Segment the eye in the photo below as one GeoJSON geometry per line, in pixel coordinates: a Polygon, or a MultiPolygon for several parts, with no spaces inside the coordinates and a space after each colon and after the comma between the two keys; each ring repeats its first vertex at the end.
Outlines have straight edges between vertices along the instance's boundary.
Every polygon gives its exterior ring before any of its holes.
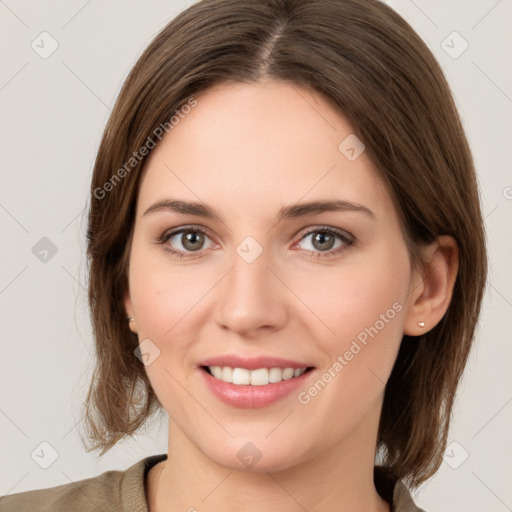
{"type": "Polygon", "coordinates": [[[326,255],[338,254],[354,243],[354,237],[343,231],[327,226],[311,230],[304,235],[296,246],[300,246],[301,242],[303,245],[299,248],[312,252],[311,256],[323,257],[326,255]]]}
{"type": "Polygon", "coordinates": [[[213,245],[211,240],[204,230],[194,227],[185,227],[177,230],[165,233],[158,240],[160,243],[165,244],[165,249],[170,252],[180,257],[186,257],[191,253],[198,252],[212,247],[213,245]]]}
{"type": "MultiPolygon", "coordinates": [[[[328,226],[323,226],[310,231],[304,234],[298,243],[294,247],[298,247],[311,253],[312,257],[322,258],[340,253],[355,243],[355,238],[347,232],[328,226]]],[[[163,245],[166,251],[180,258],[189,257],[200,257],[203,250],[212,248],[214,244],[204,229],[191,226],[186,226],[172,231],[166,232],[157,239],[157,242],[163,245]]]]}

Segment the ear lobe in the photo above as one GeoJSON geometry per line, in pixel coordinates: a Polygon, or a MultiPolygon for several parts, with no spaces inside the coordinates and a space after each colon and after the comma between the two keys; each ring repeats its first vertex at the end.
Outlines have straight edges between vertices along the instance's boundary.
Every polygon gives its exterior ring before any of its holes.
{"type": "Polygon", "coordinates": [[[459,264],[458,249],[455,240],[449,236],[442,236],[425,250],[423,257],[426,264],[422,275],[417,275],[414,281],[414,286],[409,296],[406,321],[404,328],[404,334],[417,336],[429,331],[441,320],[449,306],[452,297],[459,264]]]}
{"type": "Polygon", "coordinates": [[[138,333],[137,326],[130,296],[128,291],[127,292],[124,299],[124,305],[126,313],[126,320],[128,323],[129,327],[132,332],[136,334],[138,333]]]}

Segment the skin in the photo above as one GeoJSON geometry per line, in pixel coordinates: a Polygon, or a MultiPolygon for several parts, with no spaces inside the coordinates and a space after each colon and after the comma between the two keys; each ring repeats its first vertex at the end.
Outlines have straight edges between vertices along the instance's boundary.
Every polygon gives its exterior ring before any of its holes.
{"type": "Polygon", "coordinates": [[[429,330],[442,318],[450,300],[457,269],[457,249],[454,240],[445,236],[424,250],[427,272],[413,270],[392,199],[365,152],[351,163],[337,148],[352,131],[350,124],[319,95],[304,88],[266,79],[256,84],[224,83],[197,96],[198,105],[172,129],[150,155],[139,190],[129,269],[129,291],[125,300],[126,313],[136,319],[129,324],[141,342],[149,337],[161,353],[145,370],[158,397],[169,416],[168,461],[151,469],[146,485],[150,512],[215,511],[385,511],[390,507],[377,493],[373,481],[375,447],[383,395],[403,334],[418,335],[429,330]],[[402,308],[307,405],[299,402],[295,393],[262,409],[240,409],[220,402],[204,384],[197,364],[205,358],[233,352],[247,356],[272,355],[304,361],[317,368],[299,391],[307,390],[350,347],[353,340],[397,302],[402,308]],[[359,211],[326,212],[276,222],[280,207],[319,199],[340,199],[366,206],[374,215],[359,211]],[[169,198],[206,203],[220,213],[224,222],[171,211],[144,213],[153,203],[169,198]],[[335,254],[328,255],[313,239],[325,225],[351,233],[355,242],[348,246],[335,236],[335,254]],[[207,237],[187,251],[182,233],[161,244],[155,240],[170,229],[190,225],[207,229],[207,237]],[[249,235],[264,249],[260,256],[250,264],[238,255],[235,248],[249,235]],[[244,467],[236,453],[249,441],[263,454],[254,467],[244,467]],[[189,256],[182,259],[165,251],[166,245],[189,256]]]}

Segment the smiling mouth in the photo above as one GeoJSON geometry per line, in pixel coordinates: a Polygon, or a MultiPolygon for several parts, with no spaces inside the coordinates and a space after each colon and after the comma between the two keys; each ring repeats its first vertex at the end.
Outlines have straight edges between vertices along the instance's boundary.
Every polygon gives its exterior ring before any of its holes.
{"type": "Polygon", "coordinates": [[[311,371],[314,367],[294,368],[281,368],[277,367],[267,368],[261,368],[250,370],[244,368],[224,366],[201,366],[201,369],[218,380],[236,385],[251,386],[263,386],[274,383],[278,383],[282,381],[289,380],[299,377],[305,373],[311,371]]]}

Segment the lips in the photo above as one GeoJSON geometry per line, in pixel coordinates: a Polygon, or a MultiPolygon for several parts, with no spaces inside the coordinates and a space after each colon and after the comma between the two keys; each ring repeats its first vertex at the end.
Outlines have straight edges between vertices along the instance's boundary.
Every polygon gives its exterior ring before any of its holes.
{"type": "Polygon", "coordinates": [[[270,383],[265,385],[236,385],[216,378],[206,371],[201,367],[199,371],[202,380],[208,389],[221,401],[235,408],[250,409],[255,409],[265,407],[290,396],[301,387],[315,375],[316,371],[312,369],[296,377],[274,383],[270,383]]]}
{"type": "Polygon", "coordinates": [[[239,408],[258,408],[267,406],[288,396],[295,390],[309,380],[314,373],[315,367],[308,362],[288,359],[272,356],[263,356],[250,358],[237,355],[225,355],[205,359],[198,364],[202,380],[214,395],[226,404],[239,408]]]}

